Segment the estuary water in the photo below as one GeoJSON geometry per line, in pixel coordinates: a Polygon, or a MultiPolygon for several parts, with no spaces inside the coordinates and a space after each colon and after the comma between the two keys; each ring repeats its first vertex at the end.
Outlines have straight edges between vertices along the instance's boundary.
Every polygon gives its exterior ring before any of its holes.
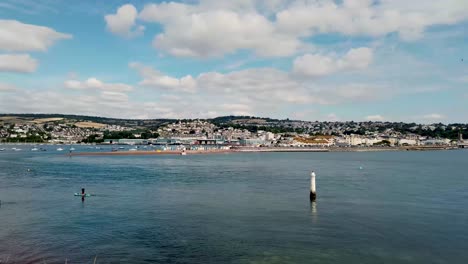
{"type": "Polygon", "coordinates": [[[400,152],[294,153],[246,153],[207,155],[168,156],[69,156],[52,148],[45,152],[32,152],[29,147],[21,146],[22,151],[12,151],[8,145],[0,154],[0,263],[78,263],[125,263],[423,263],[468,263],[468,151],[400,152]],[[317,203],[309,203],[310,170],[315,170],[317,175],[317,203]],[[82,200],[72,195],[82,188],[95,195],[82,200]]]}

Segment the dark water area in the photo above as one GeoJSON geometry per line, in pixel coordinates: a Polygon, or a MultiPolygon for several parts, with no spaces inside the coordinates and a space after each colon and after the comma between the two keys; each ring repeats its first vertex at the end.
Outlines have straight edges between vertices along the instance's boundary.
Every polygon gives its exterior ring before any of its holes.
{"type": "Polygon", "coordinates": [[[12,151],[10,146],[0,153],[0,263],[66,263],[92,263],[96,256],[98,263],[366,263],[468,263],[468,150],[423,152],[297,153],[257,153],[173,156],[67,156],[65,151],[32,152],[29,147],[22,146],[22,151],[12,151]],[[317,203],[309,203],[310,170],[317,172],[317,203]],[[96,195],[82,200],[72,194],[80,191],[81,187],[96,195]]]}

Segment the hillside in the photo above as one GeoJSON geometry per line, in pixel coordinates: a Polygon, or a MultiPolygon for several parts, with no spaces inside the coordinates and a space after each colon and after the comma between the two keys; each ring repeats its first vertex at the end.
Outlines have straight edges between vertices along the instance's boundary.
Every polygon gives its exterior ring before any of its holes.
{"type": "MultiPolygon", "coordinates": [[[[439,138],[458,139],[459,133],[463,133],[463,137],[468,138],[468,124],[444,124],[440,123],[432,124],[424,124],[396,122],[356,122],[352,121],[344,122],[330,122],[306,121],[283,119],[284,120],[260,117],[242,116],[224,116],[208,119],[196,119],[209,122],[221,128],[225,128],[232,127],[238,129],[245,129],[249,131],[254,132],[261,130],[276,133],[303,133],[315,135],[347,135],[351,134],[366,135],[385,132],[389,133],[393,132],[403,134],[412,134],[435,138],[439,138]]],[[[121,126],[137,130],[156,130],[160,127],[177,122],[189,122],[194,120],[188,119],[129,119],[109,118],[93,116],[55,114],[0,114],[0,125],[9,124],[66,124],[81,128],[88,128],[97,129],[105,127],[107,125],[114,125],[121,126]]]]}

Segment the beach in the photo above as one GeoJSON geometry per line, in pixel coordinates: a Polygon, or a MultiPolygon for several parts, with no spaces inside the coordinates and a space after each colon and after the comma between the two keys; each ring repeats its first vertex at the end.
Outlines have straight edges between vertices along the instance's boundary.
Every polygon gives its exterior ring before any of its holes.
{"type": "Polygon", "coordinates": [[[142,150],[130,151],[126,150],[122,151],[108,151],[76,152],[68,153],[69,156],[116,156],[161,155],[183,155],[216,154],[239,153],[255,153],[278,152],[292,153],[295,152],[374,152],[397,151],[430,151],[453,150],[458,148],[447,146],[431,146],[427,147],[421,146],[413,146],[411,147],[361,147],[347,148],[341,147],[319,148],[309,148],[305,147],[301,148],[287,147],[239,147],[228,149],[189,150],[142,150]]]}

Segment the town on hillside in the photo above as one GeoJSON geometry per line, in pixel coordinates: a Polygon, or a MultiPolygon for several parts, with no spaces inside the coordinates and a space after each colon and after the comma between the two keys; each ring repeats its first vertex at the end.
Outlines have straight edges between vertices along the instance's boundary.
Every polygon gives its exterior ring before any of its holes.
{"type": "Polygon", "coordinates": [[[2,115],[0,119],[0,142],[5,143],[99,144],[118,144],[141,145],[154,144],[177,145],[190,145],[216,148],[237,147],[314,147],[318,148],[333,147],[381,147],[404,146],[465,146],[463,138],[468,136],[468,124],[433,124],[427,125],[417,124],[382,122],[332,122],[281,120],[251,117],[222,117],[211,119],[187,120],[171,120],[145,121],[119,120],[110,122],[106,119],[79,116],[71,117],[48,117],[29,115],[2,115]]]}

